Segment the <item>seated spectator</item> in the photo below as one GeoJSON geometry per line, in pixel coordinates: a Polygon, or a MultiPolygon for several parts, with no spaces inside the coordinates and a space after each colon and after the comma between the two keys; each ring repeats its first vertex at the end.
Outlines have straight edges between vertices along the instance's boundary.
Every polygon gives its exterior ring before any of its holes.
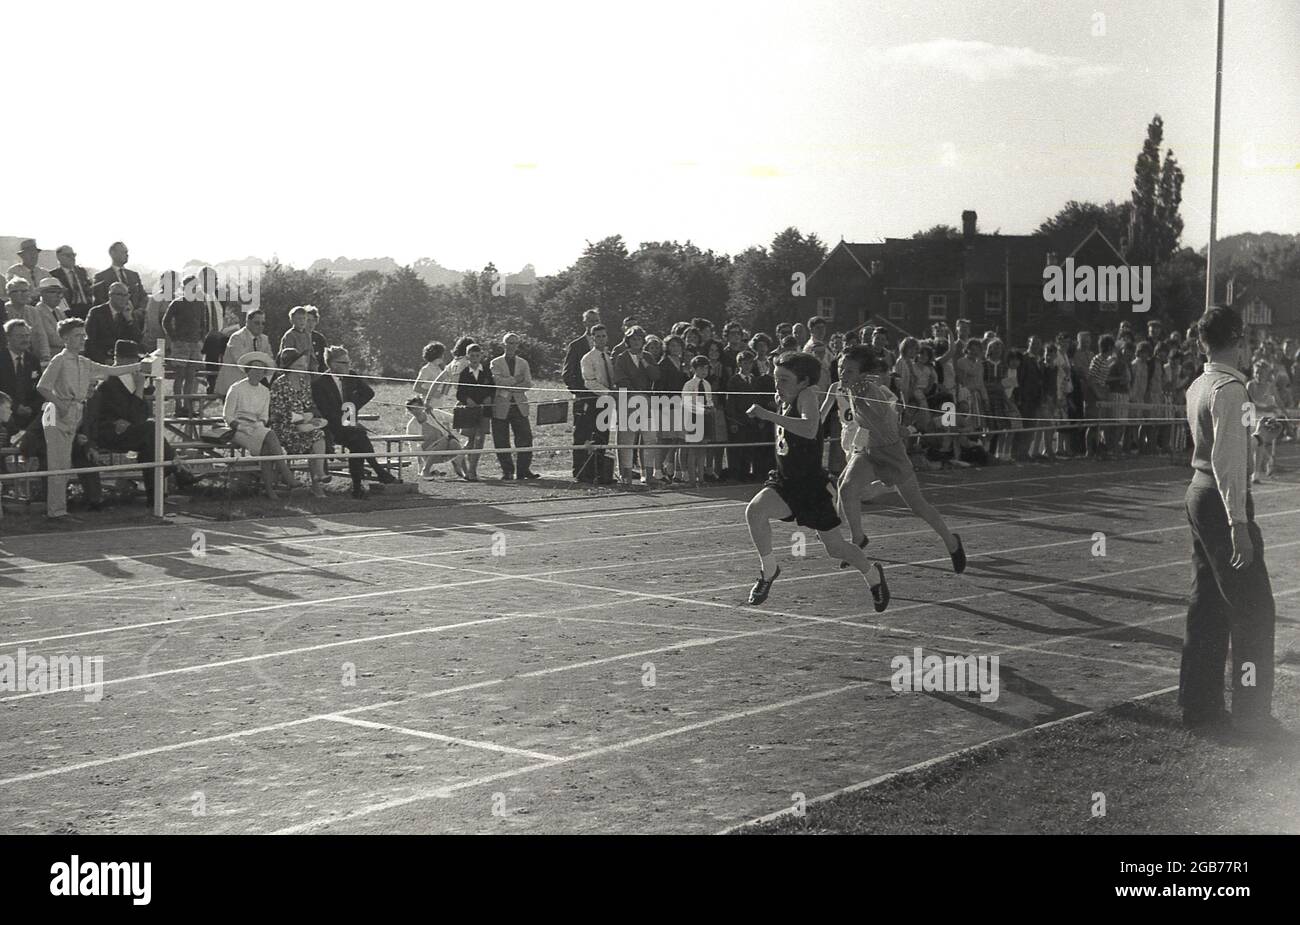
{"type": "Polygon", "coordinates": [[[27,308],[24,318],[32,331],[32,349],[41,363],[47,363],[51,357],[62,349],[62,341],[58,334],[57,324],[67,317],[63,309],[64,295],[62,284],[55,278],[49,277],[40,282],[40,298],[27,308]]]}
{"type": "Polygon", "coordinates": [[[59,281],[67,294],[66,316],[85,319],[92,305],[92,285],[86,270],[76,264],[76,253],[70,245],[62,245],[55,251],[59,265],[51,271],[51,276],[59,281]]]}
{"type": "MultiPolygon", "coordinates": [[[[146,464],[157,459],[154,425],[150,417],[150,406],[144,395],[146,377],[141,367],[141,351],[139,345],[131,341],[119,340],[114,347],[113,356],[114,367],[132,370],[109,376],[96,387],[88,409],[90,424],[88,429],[93,447],[97,450],[118,453],[135,452],[139,461],[146,464]]],[[[176,484],[183,488],[193,485],[196,480],[189,472],[177,465],[175,472],[176,484]]],[[[152,506],[154,498],[154,481],[152,469],[146,469],[144,481],[147,501],[152,506]]],[[[174,461],[174,452],[164,439],[163,458],[169,462],[174,461]]]]}
{"type": "Polygon", "coordinates": [[[141,327],[136,323],[132,313],[128,287],[120,283],[113,283],[108,288],[108,302],[92,307],[85,322],[86,344],[86,355],[95,362],[102,363],[109,362],[117,340],[128,340],[137,344],[142,335],[141,327]]]}
{"type": "MultiPolygon", "coordinates": [[[[275,363],[270,354],[260,351],[249,351],[239,357],[238,364],[246,377],[231,384],[227,391],[223,409],[223,417],[232,431],[231,442],[257,456],[276,456],[285,455],[275,431],[269,427],[270,413],[270,391],[264,380],[275,363]]],[[[279,500],[274,488],[277,472],[283,484],[292,489],[295,482],[287,460],[261,462],[263,486],[266,496],[273,500],[279,500]]],[[[320,486],[313,484],[313,493],[319,497],[315,489],[320,486]]]]}
{"type": "Polygon", "coordinates": [[[29,286],[29,299],[34,302],[41,282],[48,278],[52,278],[50,273],[37,265],[39,257],[40,249],[34,239],[24,239],[20,244],[18,254],[20,261],[8,268],[5,274],[7,279],[20,278],[26,280],[29,286]]]}
{"type": "Polygon", "coordinates": [[[7,280],[5,287],[5,292],[7,299],[0,314],[2,320],[17,319],[26,320],[26,314],[31,302],[31,285],[23,277],[12,277],[7,280]]]}
{"type": "MultiPolygon", "coordinates": [[[[330,374],[315,376],[312,383],[312,396],[318,411],[328,422],[327,436],[334,442],[347,448],[350,454],[374,454],[374,448],[366,430],[357,424],[344,422],[344,404],[352,405],[353,414],[374,397],[373,389],[359,378],[350,376],[350,357],[346,349],[340,346],[326,348],[325,358],[330,374]]],[[[375,471],[377,480],[383,485],[396,481],[374,456],[365,457],[351,456],[347,460],[353,485],[352,496],[358,500],[366,498],[368,493],[362,482],[367,463],[375,471]]],[[[283,349],[280,364],[284,365],[283,349]]]]}
{"type": "MultiPolygon", "coordinates": [[[[326,472],[326,462],[323,456],[327,451],[324,429],[327,423],[314,402],[311,378],[308,368],[311,358],[290,348],[280,352],[280,372],[271,384],[268,422],[285,455],[308,454],[322,457],[309,460],[312,494],[316,497],[324,497],[323,483],[326,472]]],[[[290,490],[297,485],[290,475],[288,486],[290,490]]]]}
{"type": "Polygon", "coordinates": [[[92,303],[97,304],[108,303],[109,289],[112,283],[120,283],[127,288],[129,301],[132,311],[143,311],[147,303],[148,297],[138,273],[126,267],[129,257],[128,247],[122,242],[118,241],[111,244],[108,251],[111,263],[110,267],[95,274],[92,292],[92,303]]]}
{"type": "Polygon", "coordinates": [[[36,388],[36,383],[40,382],[40,361],[30,349],[31,329],[22,318],[10,318],[4,325],[6,345],[0,352],[0,389],[11,399],[10,415],[0,433],[4,438],[4,446],[28,447],[22,450],[23,456],[32,457],[40,456],[44,446],[44,438],[40,430],[40,407],[44,402],[36,388]]]}

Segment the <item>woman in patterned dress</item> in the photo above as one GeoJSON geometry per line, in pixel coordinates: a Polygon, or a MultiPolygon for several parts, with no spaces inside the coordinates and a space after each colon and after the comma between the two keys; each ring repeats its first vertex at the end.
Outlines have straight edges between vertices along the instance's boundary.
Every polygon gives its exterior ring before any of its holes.
{"type": "Polygon", "coordinates": [[[323,457],[309,460],[312,493],[316,498],[325,496],[322,484],[325,474],[325,462],[323,455],[326,451],[323,429],[326,422],[319,414],[312,399],[309,370],[310,356],[294,348],[284,348],[277,357],[280,372],[271,385],[269,422],[271,429],[275,432],[286,455],[313,454],[323,457]]]}

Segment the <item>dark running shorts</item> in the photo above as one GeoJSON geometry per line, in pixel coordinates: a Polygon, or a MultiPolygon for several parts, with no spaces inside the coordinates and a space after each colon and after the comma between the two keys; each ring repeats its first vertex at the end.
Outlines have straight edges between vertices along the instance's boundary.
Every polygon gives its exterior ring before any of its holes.
{"type": "Polygon", "coordinates": [[[808,481],[795,483],[784,480],[778,471],[770,470],[765,486],[775,491],[792,511],[791,516],[783,518],[783,522],[793,522],[819,532],[834,530],[842,524],[835,507],[834,485],[828,475],[823,481],[808,481]]]}

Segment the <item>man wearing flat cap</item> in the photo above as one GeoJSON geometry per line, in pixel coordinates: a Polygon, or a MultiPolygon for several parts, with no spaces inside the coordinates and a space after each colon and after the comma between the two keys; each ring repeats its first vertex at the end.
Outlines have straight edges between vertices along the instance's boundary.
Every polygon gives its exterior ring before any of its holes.
{"type": "MultiPolygon", "coordinates": [[[[119,453],[135,451],[141,463],[156,460],[154,427],[150,417],[150,406],[145,396],[145,376],[138,371],[108,377],[97,386],[89,403],[87,415],[90,420],[88,430],[95,449],[119,453]]],[[[141,362],[141,347],[131,340],[118,339],[113,348],[113,366],[122,366],[141,362]]],[[[176,472],[176,483],[183,487],[193,484],[194,478],[187,472],[178,468],[176,472]]],[[[154,480],[149,470],[144,481],[148,503],[153,504],[154,480]]],[[[164,460],[171,461],[175,458],[173,449],[164,440],[164,460]]]]}
{"type": "Polygon", "coordinates": [[[106,363],[111,355],[115,344],[119,340],[140,341],[142,334],[141,327],[132,311],[129,287],[124,283],[114,282],[108,286],[107,303],[94,306],[86,318],[86,355],[95,362],[106,363]]]}
{"type": "Polygon", "coordinates": [[[57,329],[58,323],[67,317],[63,309],[64,299],[64,291],[60,282],[52,276],[41,281],[39,287],[40,299],[26,310],[24,317],[32,331],[32,349],[42,364],[48,363],[49,359],[63,348],[63,343],[57,329]]]}
{"type": "Polygon", "coordinates": [[[92,305],[92,283],[86,270],[76,264],[76,252],[70,245],[62,245],[55,252],[59,265],[50,271],[52,277],[58,280],[65,290],[67,303],[65,311],[68,317],[86,318],[92,305]]]}
{"type": "Polygon", "coordinates": [[[33,303],[37,300],[39,286],[42,280],[50,277],[50,272],[37,266],[40,250],[35,239],[24,239],[20,244],[18,254],[20,261],[9,267],[5,274],[7,280],[16,277],[24,279],[30,284],[30,299],[33,303]]]}
{"type": "Polygon", "coordinates": [[[108,252],[111,260],[111,266],[95,275],[92,296],[94,304],[101,304],[107,301],[109,286],[117,281],[127,287],[130,304],[134,312],[143,312],[148,301],[148,297],[138,273],[125,267],[130,255],[124,242],[117,241],[111,245],[108,252]]]}

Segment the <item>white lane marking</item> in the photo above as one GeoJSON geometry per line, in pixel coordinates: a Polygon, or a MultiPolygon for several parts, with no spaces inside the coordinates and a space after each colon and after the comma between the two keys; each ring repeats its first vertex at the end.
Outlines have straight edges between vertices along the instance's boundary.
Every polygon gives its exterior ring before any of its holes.
{"type": "Polygon", "coordinates": [[[322,716],[322,720],[347,724],[368,729],[389,731],[440,742],[547,761],[559,761],[561,757],[552,754],[516,748],[480,740],[472,740],[383,723],[359,719],[337,714],[322,716]]]}

